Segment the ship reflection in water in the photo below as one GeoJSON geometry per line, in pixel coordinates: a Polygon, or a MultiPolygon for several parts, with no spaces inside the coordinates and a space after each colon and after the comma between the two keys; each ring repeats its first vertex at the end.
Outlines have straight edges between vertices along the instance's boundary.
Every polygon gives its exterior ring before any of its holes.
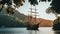
{"type": "Polygon", "coordinates": [[[56,31],[52,30],[52,27],[40,27],[38,31],[31,30],[27,30],[27,28],[0,28],[0,34],[60,34],[60,31],[56,31]]]}

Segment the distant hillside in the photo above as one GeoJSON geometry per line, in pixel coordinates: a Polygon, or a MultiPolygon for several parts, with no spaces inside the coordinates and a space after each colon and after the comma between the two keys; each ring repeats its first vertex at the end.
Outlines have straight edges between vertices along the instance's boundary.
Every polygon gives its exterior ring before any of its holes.
{"type": "Polygon", "coordinates": [[[42,19],[42,22],[40,21],[41,24],[38,26],[43,27],[52,27],[53,25],[53,21],[51,20],[42,19]]]}
{"type": "MultiPolygon", "coordinates": [[[[11,16],[13,16],[17,18],[22,20],[25,21],[25,19],[27,16],[23,14],[16,10],[15,10],[13,15],[11,13],[11,16]]],[[[4,9],[0,12],[1,15],[6,15],[7,13],[6,8],[2,8],[4,9]]]]}
{"type": "MultiPolygon", "coordinates": [[[[37,18],[36,20],[36,25],[38,23],[40,23],[40,25],[38,26],[43,27],[52,27],[53,25],[53,21],[52,20],[48,20],[41,18],[37,18]]],[[[35,24],[34,22],[35,22],[34,18],[31,19],[33,20],[29,20],[30,24],[35,24]]]]}
{"type": "Polygon", "coordinates": [[[7,12],[5,8],[3,8],[3,9],[0,13],[0,28],[1,26],[12,27],[24,27],[25,26],[24,21],[26,20],[24,20],[26,16],[23,14],[22,14],[16,10],[15,10],[13,15],[11,14],[12,15],[7,14],[7,12]]]}
{"type": "MultiPolygon", "coordinates": [[[[36,19],[36,23],[40,23],[40,25],[39,25],[40,27],[51,27],[53,25],[53,21],[52,20],[47,20],[42,18],[38,18],[36,19]]],[[[19,12],[19,11],[15,10],[13,15],[10,16],[12,16],[15,17],[19,21],[25,22],[28,21],[28,16],[27,16],[19,12]]],[[[3,8],[3,10],[0,12],[0,15],[6,15],[8,13],[6,12],[5,8],[3,8]]],[[[35,22],[34,18],[32,18],[32,20],[29,20],[30,24],[32,24],[32,25],[35,24],[34,22],[35,22]]],[[[24,24],[27,24],[27,23],[24,23],[24,24]]],[[[31,19],[31,18],[30,18],[31,19]]]]}
{"type": "Polygon", "coordinates": [[[0,15],[0,27],[24,27],[25,25],[20,21],[19,21],[14,17],[6,15],[0,15]]]}

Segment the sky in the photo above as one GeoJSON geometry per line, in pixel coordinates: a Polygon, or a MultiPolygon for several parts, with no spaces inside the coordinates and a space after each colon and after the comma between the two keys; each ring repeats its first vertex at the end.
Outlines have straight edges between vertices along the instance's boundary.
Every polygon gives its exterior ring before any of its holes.
{"type": "MultiPolygon", "coordinates": [[[[51,2],[39,2],[38,6],[37,4],[36,7],[38,10],[37,11],[39,16],[37,16],[37,18],[41,18],[49,20],[54,20],[56,18],[54,14],[51,13],[49,14],[46,13],[46,9],[49,7],[51,7],[50,4],[51,2]]],[[[21,13],[26,14],[24,15],[28,15],[28,11],[30,11],[29,7],[30,9],[31,7],[31,6],[29,2],[27,1],[29,0],[26,0],[23,6],[19,7],[17,10],[21,13]]],[[[33,6],[32,6],[33,8],[35,7],[33,6]]]]}

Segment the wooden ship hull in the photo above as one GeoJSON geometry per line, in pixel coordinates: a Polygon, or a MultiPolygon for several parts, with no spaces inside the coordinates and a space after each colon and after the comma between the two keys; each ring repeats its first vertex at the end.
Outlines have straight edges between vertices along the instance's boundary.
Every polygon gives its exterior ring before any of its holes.
{"type": "Polygon", "coordinates": [[[38,30],[39,26],[39,24],[33,24],[35,25],[27,26],[27,30],[38,30]]]}

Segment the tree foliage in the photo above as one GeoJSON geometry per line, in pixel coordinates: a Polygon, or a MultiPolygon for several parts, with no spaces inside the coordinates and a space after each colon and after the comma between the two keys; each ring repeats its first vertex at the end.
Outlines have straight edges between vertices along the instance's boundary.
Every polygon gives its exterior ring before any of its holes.
{"type": "Polygon", "coordinates": [[[56,13],[60,14],[60,0],[52,0],[51,7],[52,5],[51,9],[55,10],[56,13]]]}
{"type": "Polygon", "coordinates": [[[7,9],[7,13],[12,13],[13,15],[13,11],[15,9],[11,7],[13,2],[15,4],[14,7],[17,8],[23,5],[25,1],[26,0],[1,0],[0,3],[0,12],[6,3],[7,7],[8,5],[7,9]],[[11,11],[11,9],[12,9],[12,10],[11,11]]]}
{"type": "MultiPolygon", "coordinates": [[[[24,0],[0,0],[0,12],[6,3],[7,6],[11,6],[13,4],[11,3],[14,3],[14,7],[19,8],[17,7],[23,6],[24,2],[26,1],[24,0]]],[[[58,14],[60,14],[60,3],[59,5],[60,1],[60,0],[53,0],[51,1],[53,2],[49,5],[51,5],[51,9],[54,10],[56,10],[54,11],[58,14]]],[[[29,0],[27,1],[31,3],[30,4],[34,6],[39,4],[37,3],[40,1],[41,1],[41,2],[46,1],[50,2],[51,0],[41,0],[37,1],[39,0],[29,0]]],[[[11,7],[11,8],[12,8],[13,7],[11,7]]]]}
{"type": "MultiPolygon", "coordinates": [[[[31,5],[36,6],[34,5],[38,5],[38,0],[27,0],[29,1],[31,5]]],[[[47,0],[44,0],[39,0],[39,2],[42,1],[43,2],[47,0]]],[[[52,0],[48,0],[46,1],[50,2],[52,0]]]]}
{"type": "Polygon", "coordinates": [[[14,11],[15,9],[11,7],[8,7],[6,10],[8,14],[14,14],[14,11]]]}
{"type": "Polygon", "coordinates": [[[8,6],[12,5],[13,2],[16,6],[22,6],[24,4],[22,3],[26,1],[24,0],[1,0],[0,3],[4,5],[7,4],[8,6]]]}
{"type": "Polygon", "coordinates": [[[36,0],[27,0],[29,1],[31,5],[36,6],[34,5],[38,5],[38,1],[36,0]]]}
{"type": "Polygon", "coordinates": [[[56,23],[60,22],[60,17],[56,17],[58,18],[54,20],[53,24],[58,24],[56,23]]]}
{"type": "Polygon", "coordinates": [[[48,7],[46,10],[47,15],[48,14],[53,13],[54,14],[58,14],[54,11],[56,10],[51,9],[51,7],[48,7]]]}
{"type": "Polygon", "coordinates": [[[17,8],[21,6],[22,6],[25,1],[26,0],[13,0],[14,3],[17,8]]]}
{"type": "MultiPolygon", "coordinates": [[[[38,0],[40,1],[38,2],[42,1],[42,2],[47,0],[38,0]]],[[[52,0],[48,0],[46,1],[50,2],[52,0]]]]}
{"type": "Polygon", "coordinates": [[[56,15],[60,14],[60,0],[52,0],[51,5],[50,3],[51,7],[47,8],[47,11],[45,11],[49,14],[50,13],[54,13],[56,15]]]}
{"type": "Polygon", "coordinates": [[[60,17],[58,17],[58,18],[54,20],[53,25],[53,29],[56,30],[60,30],[60,17]]]}

